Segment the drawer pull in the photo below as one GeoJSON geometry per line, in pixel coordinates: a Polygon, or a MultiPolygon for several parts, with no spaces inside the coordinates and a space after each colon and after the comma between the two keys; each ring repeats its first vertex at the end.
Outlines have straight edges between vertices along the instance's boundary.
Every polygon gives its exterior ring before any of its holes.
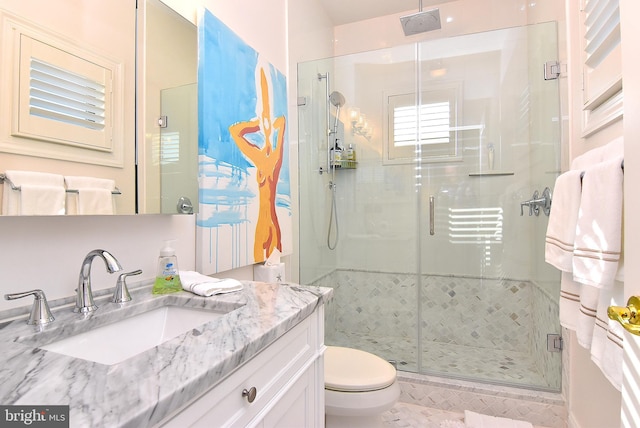
{"type": "Polygon", "coordinates": [[[257,390],[255,387],[251,387],[249,390],[245,389],[243,389],[242,394],[242,396],[247,398],[248,402],[251,403],[255,400],[257,394],[257,390]]]}

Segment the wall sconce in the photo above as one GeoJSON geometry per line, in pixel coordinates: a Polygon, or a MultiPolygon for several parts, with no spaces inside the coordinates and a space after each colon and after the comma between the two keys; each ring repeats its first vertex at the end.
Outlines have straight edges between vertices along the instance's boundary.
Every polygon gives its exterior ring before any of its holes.
{"type": "Polygon", "coordinates": [[[442,60],[438,60],[436,63],[431,65],[430,68],[429,73],[431,77],[436,78],[442,77],[446,75],[447,73],[447,69],[445,65],[444,67],[442,60]]]}
{"type": "Polygon", "coordinates": [[[354,107],[349,110],[349,117],[351,122],[352,128],[351,126],[352,135],[359,135],[365,137],[366,139],[370,139],[372,134],[372,129],[370,128],[366,119],[366,115],[360,113],[360,109],[354,107]]]}

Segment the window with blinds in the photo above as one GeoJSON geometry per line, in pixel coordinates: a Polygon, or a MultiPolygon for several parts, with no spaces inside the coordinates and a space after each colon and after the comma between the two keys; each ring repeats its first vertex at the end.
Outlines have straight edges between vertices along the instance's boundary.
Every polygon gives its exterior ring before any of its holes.
{"type": "Polygon", "coordinates": [[[414,161],[418,152],[423,159],[436,160],[440,158],[449,159],[457,156],[458,90],[458,85],[446,86],[422,91],[419,100],[413,92],[388,94],[385,96],[387,104],[386,109],[388,121],[385,143],[385,163],[402,163],[414,161]],[[415,150],[418,145],[420,150],[415,150]]]}
{"type": "Polygon", "coordinates": [[[402,106],[394,107],[393,114],[393,129],[394,145],[397,147],[408,146],[414,146],[419,139],[420,144],[448,144],[451,139],[450,131],[451,125],[451,106],[449,101],[422,104],[418,106],[413,105],[409,106],[402,106]]]}

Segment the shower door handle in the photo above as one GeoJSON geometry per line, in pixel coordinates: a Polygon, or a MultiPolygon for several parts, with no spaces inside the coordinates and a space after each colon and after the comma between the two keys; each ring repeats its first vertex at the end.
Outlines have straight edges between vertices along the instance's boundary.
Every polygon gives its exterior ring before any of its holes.
{"type": "Polygon", "coordinates": [[[429,234],[433,236],[435,233],[434,225],[435,219],[435,197],[430,195],[429,200],[429,234]]]}

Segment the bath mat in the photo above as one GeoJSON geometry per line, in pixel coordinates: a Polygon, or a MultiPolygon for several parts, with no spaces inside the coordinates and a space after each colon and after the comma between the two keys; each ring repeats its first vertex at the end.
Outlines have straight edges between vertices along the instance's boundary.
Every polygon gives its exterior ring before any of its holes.
{"type": "Polygon", "coordinates": [[[465,413],[465,427],[468,428],[533,428],[532,423],[506,418],[489,416],[473,412],[467,410],[465,413]]]}
{"type": "Polygon", "coordinates": [[[461,421],[457,420],[445,420],[440,423],[440,428],[466,428],[466,424],[461,421]]]}

